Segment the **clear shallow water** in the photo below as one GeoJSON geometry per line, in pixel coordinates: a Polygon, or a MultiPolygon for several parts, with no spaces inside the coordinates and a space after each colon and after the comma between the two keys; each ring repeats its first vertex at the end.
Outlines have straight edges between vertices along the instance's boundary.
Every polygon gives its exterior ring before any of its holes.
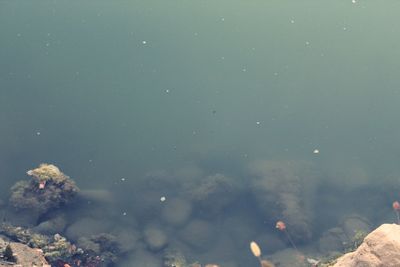
{"type": "MultiPolygon", "coordinates": [[[[176,186],[168,189],[146,182],[145,175],[163,169],[169,183],[182,185],[182,178],[177,178],[180,171],[190,169],[190,178],[196,170],[205,176],[221,173],[237,181],[242,193],[231,205],[251,203],[247,188],[254,176],[248,167],[255,161],[263,159],[274,161],[305,161],[310,163],[317,179],[307,182],[318,185],[310,200],[318,204],[314,211],[317,238],[320,231],[335,225],[345,213],[360,213],[378,224],[386,215],[372,212],[364,204],[389,205],[397,197],[399,146],[398,104],[400,100],[398,34],[397,28],[399,4],[395,1],[380,3],[369,1],[321,1],[254,1],[247,3],[240,1],[129,1],[117,3],[108,1],[86,2],[50,1],[35,2],[1,1],[0,6],[0,130],[0,171],[3,195],[16,180],[25,179],[25,171],[43,162],[51,162],[57,165],[84,189],[105,189],[116,195],[115,216],[123,221],[123,213],[129,210],[129,216],[139,221],[139,230],[158,219],[156,212],[138,208],[143,196],[132,192],[151,192],[156,200],[164,195],[181,197],[183,188],[176,186]],[[340,196],[341,201],[328,202],[328,194],[340,196]],[[313,149],[320,149],[320,154],[313,154],[313,149]]],[[[234,257],[238,247],[247,255],[247,240],[243,240],[243,245],[227,249],[221,257],[225,261],[234,257]]],[[[217,216],[223,223],[229,216],[242,217],[245,208],[231,209],[217,216]]],[[[262,232],[264,218],[258,215],[259,209],[247,215],[262,232]]],[[[219,258],[194,249],[192,253],[209,260],[218,262],[219,258]]],[[[169,236],[179,235],[179,229],[168,229],[169,236]]],[[[194,209],[192,218],[201,218],[194,209]]]]}

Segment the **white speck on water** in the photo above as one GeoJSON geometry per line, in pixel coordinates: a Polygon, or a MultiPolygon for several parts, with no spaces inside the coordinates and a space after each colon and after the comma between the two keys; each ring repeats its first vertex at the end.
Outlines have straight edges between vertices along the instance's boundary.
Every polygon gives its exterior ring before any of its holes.
{"type": "Polygon", "coordinates": [[[163,195],[160,199],[161,203],[162,202],[166,201],[166,197],[164,196],[163,195]]]}
{"type": "Polygon", "coordinates": [[[127,212],[123,212],[122,215],[125,216],[127,215],[127,212]]]}
{"type": "Polygon", "coordinates": [[[168,93],[171,91],[168,89],[166,89],[165,92],[168,93]]]}
{"type": "Polygon", "coordinates": [[[307,46],[311,44],[309,43],[311,42],[307,41],[305,43],[307,46]]]}
{"type": "Polygon", "coordinates": [[[290,23],[294,24],[295,22],[296,21],[292,19],[291,21],[290,19],[290,23]]]}
{"type": "Polygon", "coordinates": [[[221,21],[225,21],[225,17],[224,19],[222,16],[221,21]]]}
{"type": "Polygon", "coordinates": [[[147,41],[143,40],[142,43],[143,45],[147,44],[147,41]]]}
{"type": "Polygon", "coordinates": [[[38,130],[36,133],[37,136],[40,136],[41,134],[40,130],[39,132],[38,130]]]}
{"type": "Polygon", "coordinates": [[[259,125],[262,123],[259,121],[257,121],[256,124],[259,125]]]}
{"type": "Polygon", "coordinates": [[[346,31],[347,29],[347,27],[343,27],[343,30],[346,31]]]}
{"type": "Polygon", "coordinates": [[[125,178],[121,178],[122,183],[123,182],[127,180],[125,178]]]}
{"type": "Polygon", "coordinates": [[[313,154],[319,154],[320,152],[318,149],[314,149],[313,152],[313,154]]]}
{"type": "Polygon", "coordinates": [[[245,68],[243,68],[242,71],[245,72],[248,70],[245,68]]]}
{"type": "Polygon", "coordinates": [[[356,3],[356,0],[354,0],[350,1],[354,4],[356,3]]]}

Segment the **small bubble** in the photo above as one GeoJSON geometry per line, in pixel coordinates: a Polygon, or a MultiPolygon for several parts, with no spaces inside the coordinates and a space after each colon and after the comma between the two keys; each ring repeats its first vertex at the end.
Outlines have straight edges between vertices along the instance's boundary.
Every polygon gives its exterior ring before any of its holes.
{"type": "Polygon", "coordinates": [[[127,212],[123,212],[122,215],[125,216],[127,215],[127,212]]]}
{"type": "Polygon", "coordinates": [[[165,92],[168,93],[171,91],[168,89],[166,89],[165,92]]]}
{"type": "Polygon", "coordinates": [[[147,41],[143,40],[142,43],[143,45],[147,44],[147,41]]]}
{"type": "Polygon", "coordinates": [[[257,121],[256,124],[259,125],[262,123],[259,121],[257,121]]]}
{"type": "Polygon", "coordinates": [[[121,178],[121,180],[123,183],[126,179],[125,178],[121,178]]]}
{"type": "Polygon", "coordinates": [[[290,23],[294,24],[296,22],[293,20],[294,19],[290,20],[290,23]]]}
{"type": "Polygon", "coordinates": [[[162,202],[166,201],[166,197],[164,196],[163,195],[160,199],[161,203],[162,202]]]}
{"type": "Polygon", "coordinates": [[[39,132],[38,130],[36,133],[37,136],[40,136],[41,134],[40,130],[39,132]]]}
{"type": "Polygon", "coordinates": [[[320,152],[318,149],[314,149],[313,152],[313,154],[319,154],[320,152]]]}

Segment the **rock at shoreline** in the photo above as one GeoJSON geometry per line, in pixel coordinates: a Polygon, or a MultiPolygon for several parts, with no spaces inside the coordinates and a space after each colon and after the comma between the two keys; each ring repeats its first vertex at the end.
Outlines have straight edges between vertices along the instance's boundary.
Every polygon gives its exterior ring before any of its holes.
{"type": "Polygon", "coordinates": [[[356,251],[348,253],[338,259],[336,263],[331,267],[355,267],[359,266],[378,267],[395,267],[400,266],[400,225],[394,224],[384,224],[366,236],[363,242],[356,251]]]}
{"type": "Polygon", "coordinates": [[[6,241],[0,238],[0,250],[3,251],[6,246],[9,245],[15,258],[16,262],[9,262],[0,260],[0,267],[5,266],[9,267],[12,266],[31,266],[50,267],[50,266],[44,257],[43,252],[39,249],[30,248],[29,246],[19,243],[6,241]]]}

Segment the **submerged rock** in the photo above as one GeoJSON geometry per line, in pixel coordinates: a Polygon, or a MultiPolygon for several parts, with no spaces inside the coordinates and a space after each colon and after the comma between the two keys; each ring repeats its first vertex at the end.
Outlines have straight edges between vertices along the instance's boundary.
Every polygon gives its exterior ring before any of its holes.
{"type": "Polygon", "coordinates": [[[124,267],[158,267],[162,266],[162,259],[158,257],[157,256],[157,255],[153,253],[149,253],[148,251],[143,250],[139,250],[131,255],[127,260],[119,265],[119,266],[124,267]]]}
{"type": "Polygon", "coordinates": [[[197,212],[208,217],[213,217],[222,213],[224,208],[228,207],[234,201],[237,196],[238,190],[238,186],[235,180],[231,177],[226,176],[222,174],[213,174],[215,175],[210,175],[198,180],[191,180],[185,184],[186,198],[191,200],[191,201],[195,206],[197,212]]]}
{"type": "Polygon", "coordinates": [[[347,236],[350,242],[351,241],[355,239],[355,237],[360,236],[360,234],[364,233],[365,235],[371,231],[371,223],[365,218],[361,216],[354,214],[349,216],[348,216],[343,219],[341,225],[344,232],[347,236]]]}
{"type": "Polygon", "coordinates": [[[166,251],[165,252],[163,258],[163,267],[196,267],[201,266],[198,262],[190,263],[188,262],[186,258],[180,250],[176,249],[170,249],[166,251]]]}
{"type": "Polygon", "coordinates": [[[315,175],[312,170],[312,165],[306,162],[300,161],[257,161],[250,166],[250,171],[254,176],[250,183],[250,187],[260,211],[266,220],[275,220],[275,222],[281,220],[285,222],[288,231],[295,242],[306,242],[311,240],[313,232],[312,229],[314,197],[315,193],[315,175]]]}
{"type": "Polygon", "coordinates": [[[175,226],[179,226],[185,224],[188,220],[190,216],[192,211],[192,207],[191,202],[187,200],[182,198],[175,198],[167,201],[162,210],[162,217],[166,223],[167,222],[170,225],[175,226]]]}
{"type": "Polygon", "coordinates": [[[348,238],[342,229],[338,227],[333,228],[329,229],[323,233],[318,242],[318,247],[320,252],[326,254],[343,251],[346,247],[346,245],[348,242],[348,238]]]}
{"type": "Polygon", "coordinates": [[[40,224],[33,228],[33,230],[39,233],[49,235],[55,234],[63,232],[67,224],[66,219],[64,215],[58,215],[58,216],[42,222],[40,224]]]}
{"type": "Polygon", "coordinates": [[[168,241],[167,235],[160,229],[159,228],[154,226],[149,226],[151,227],[146,228],[143,233],[145,241],[148,247],[151,251],[158,251],[162,249],[167,245],[168,241]]]}
{"type": "Polygon", "coordinates": [[[73,223],[69,225],[65,232],[65,234],[69,239],[73,240],[77,240],[81,237],[88,237],[105,232],[109,232],[112,228],[112,226],[109,221],[96,219],[97,218],[86,217],[84,217],[77,220],[73,223]]]}
{"type": "Polygon", "coordinates": [[[194,249],[203,252],[209,250],[214,244],[214,242],[217,237],[215,230],[215,227],[208,222],[203,220],[196,219],[189,222],[178,234],[182,241],[183,241],[188,245],[194,249]]]}

